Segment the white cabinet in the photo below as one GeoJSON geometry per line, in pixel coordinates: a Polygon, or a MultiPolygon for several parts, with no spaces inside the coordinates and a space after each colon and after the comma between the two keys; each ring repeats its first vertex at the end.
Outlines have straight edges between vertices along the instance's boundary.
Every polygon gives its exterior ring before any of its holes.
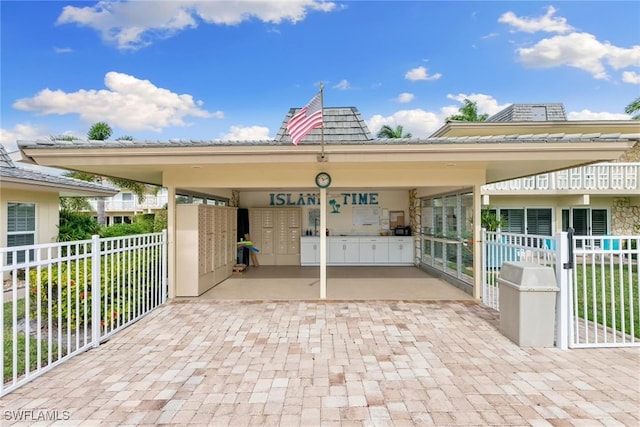
{"type": "Polygon", "coordinates": [[[393,264],[414,265],[414,242],[413,237],[389,237],[389,263],[393,264]]]}
{"type": "Polygon", "coordinates": [[[364,237],[359,239],[360,243],[359,256],[359,264],[386,264],[389,260],[389,237],[364,237]]]}
{"type": "MultiPolygon", "coordinates": [[[[413,237],[379,236],[341,237],[331,236],[327,238],[327,265],[414,265],[414,242],[413,237]]],[[[320,257],[320,237],[301,237],[300,242],[300,264],[304,266],[313,265],[319,265],[320,257]]]]}
{"type": "Polygon", "coordinates": [[[198,296],[232,275],[232,269],[236,262],[237,254],[236,234],[237,230],[237,208],[220,206],[183,204],[177,204],[176,209],[176,296],[198,296]]]}
{"type": "Polygon", "coordinates": [[[319,265],[320,259],[320,243],[318,237],[302,237],[301,240],[300,263],[302,266],[313,265],[319,265]]]}
{"type": "Polygon", "coordinates": [[[351,237],[327,237],[328,245],[328,264],[348,264],[350,265],[359,263],[359,239],[351,237]]]}

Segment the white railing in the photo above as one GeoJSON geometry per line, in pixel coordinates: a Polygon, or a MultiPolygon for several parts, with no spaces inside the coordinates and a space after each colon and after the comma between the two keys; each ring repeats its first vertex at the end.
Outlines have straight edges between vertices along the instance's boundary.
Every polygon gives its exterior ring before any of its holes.
{"type": "Polygon", "coordinates": [[[554,269],[560,290],[556,310],[556,346],[563,348],[640,346],[640,236],[573,236],[569,245],[566,233],[559,233],[554,236],[536,236],[508,233],[483,231],[482,260],[482,302],[488,306],[499,311],[499,274],[503,262],[525,261],[548,266],[554,269]]]}
{"type": "MultiPolygon", "coordinates": [[[[117,198],[107,198],[104,200],[105,204],[105,211],[109,212],[112,211],[128,211],[133,212],[138,211],[142,211],[150,209],[161,209],[165,207],[168,201],[168,197],[164,195],[153,196],[147,195],[141,203],[135,195],[134,195],[132,200],[125,200],[117,198]]],[[[94,199],[88,201],[94,211],[97,210],[98,201],[94,199]]]]}
{"type": "Polygon", "coordinates": [[[484,304],[499,311],[499,293],[498,278],[501,266],[503,262],[525,261],[548,266],[555,269],[556,259],[556,249],[557,245],[556,238],[552,236],[532,235],[527,235],[512,233],[483,231],[482,239],[484,243],[482,247],[482,300],[484,304]]]}
{"type": "Polygon", "coordinates": [[[563,190],[612,192],[640,190],[640,163],[602,163],[564,170],[560,171],[484,185],[481,190],[485,195],[507,191],[511,192],[518,191],[550,191],[563,190]]]}
{"type": "Polygon", "coordinates": [[[96,346],[113,334],[139,319],[167,300],[167,242],[166,231],[159,233],[100,239],[97,235],[90,240],[0,248],[0,270],[5,288],[0,295],[0,316],[2,348],[0,352],[0,364],[3,368],[3,380],[0,384],[0,396],[5,395],[73,356],[96,346]]]}

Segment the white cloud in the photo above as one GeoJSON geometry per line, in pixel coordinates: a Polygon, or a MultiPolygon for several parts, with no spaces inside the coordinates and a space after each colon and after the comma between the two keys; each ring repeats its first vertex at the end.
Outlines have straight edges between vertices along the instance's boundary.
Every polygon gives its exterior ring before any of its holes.
{"type": "Polygon", "coordinates": [[[75,24],[89,27],[99,32],[104,40],[115,45],[120,49],[137,49],[150,45],[155,38],[168,38],[180,31],[198,26],[198,21],[218,25],[236,25],[251,19],[256,19],[266,23],[278,24],[284,21],[295,23],[304,19],[309,11],[330,12],[336,7],[335,3],[315,0],[261,1],[205,1],[185,0],[183,1],[156,1],[151,8],[148,2],[138,1],[127,1],[115,2],[101,1],[94,5],[85,7],[65,6],[57,20],[57,24],[75,24]]]}
{"type": "Polygon", "coordinates": [[[413,94],[404,92],[406,93],[402,93],[396,98],[396,102],[401,103],[406,103],[411,102],[414,98],[415,97],[413,94]]]}
{"type": "Polygon", "coordinates": [[[375,115],[366,121],[368,127],[374,137],[383,125],[387,125],[394,128],[398,125],[403,126],[404,131],[411,133],[414,138],[424,138],[428,137],[441,127],[443,126],[446,118],[452,115],[459,114],[459,109],[465,98],[477,103],[479,115],[486,113],[490,116],[506,108],[509,104],[500,105],[493,97],[483,94],[465,94],[461,93],[456,95],[447,94],[447,98],[457,101],[461,104],[442,107],[439,112],[432,112],[421,109],[405,110],[398,111],[389,116],[375,115]]]}
{"type": "Polygon", "coordinates": [[[4,145],[7,152],[12,152],[17,150],[16,140],[23,140],[48,139],[46,133],[41,128],[27,124],[16,124],[13,128],[9,129],[0,128],[0,144],[4,145]]]}
{"type": "Polygon", "coordinates": [[[158,132],[167,127],[174,126],[186,126],[184,118],[188,116],[203,118],[224,118],[224,112],[211,113],[201,108],[202,102],[194,100],[191,95],[174,93],[166,89],[160,88],[147,80],[141,80],[126,74],[109,71],[105,76],[105,85],[108,90],[80,90],[70,93],[59,90],[44,89],[33,97],[20,99],[14,103],[13,107],[20,110],[37,112],[44,115],[55,114],[59,115],[70,114],[78,114],[87,124],[102,121],[126,131],[138,131],[149,130],[158,132]]]}
{"type": "Polygon", "coordinates": [[[622,113],[597,112],[593,112],[589,110],[585,109],[577,112],[569,112],[567,115],[568,120],[626,120],[631,119],[629,115],[622,113]]]}
{"type": "Polygon", "coordinates": [[[640,67],[640,45],[636,45],[629,48],[622,48],[612,45],[607,42],[603,45],[606,47],[606,58],[608,63],[616,70],[633,66],[640,67]]]}
{"type": "Polygon", "coordinates": [[[628,49],[616,47],[608,43],[601,43],[592,34],[584,33],[573,33],[565,36],[558,36],[542,40],[529,48],[521,48],[517,50],[521,62],[526,66],[534,68],[548,68],[565,65],[587,71],[597,79],[608,79],[604,63],[606,60],[614,69],[618,69],[640,64],[640,45],[628,49]]]}
{"type": "Polygon", "coordinates": [[[640,74],[630,71],[626,71],[622,73],[622,78],[623,82],[627,83],[636,84],[640,84],[640,74]]]}
{"type": "Polygon", "coordinates": [[[566,18],[558,17],[554,17],[556,10],[553,6],[549,6],[545,15],[540,17],[518,17],[512,11],[507,12],[500,16],[498,22],[506,24],[512,27],[512,31],[518,31],[530,33],[534,33],[540,31],[552,33],[558,33],[563,34],[572,31],[573,27],[568,24],[566,18]]]}
{"type": "Polygon", "coordinates": [[[337,84],[332,87],[341,90],[346,90],[351,89],[351,86],[349,82],[345,79],[343,79],[337,84]]]}
{"type": "Polygon", "coordinates": [[[450,112],[444,117],[450,117],[448,116],[459,114],[459,108],[463,105],[465,98],[476,103],[478,115],[487,114],[491,116],[506,108],[511,103],[503,104],[498,104],[497,100],[490,95],[480,94],[468,94],[461,93],[456,95],[448,94],[446,98],[458,101],[461,105],[455,107],[451,106],[442,108],[452,112],[450,112]]]}
{"type": "Polygon", "coordinates": [[[419,66],[408,71],[405,75],[405,79],[412,81],[429,80],[436,80],[442,77],[442,74],[438,73],[431,75],[428,74],[428,70],[423,66],[419,66]]]}
{"type": "Polygon", "coordinates": [[[609,79],[606,64],[616,70],[632,66],[640,66],[640,44],[629,48],[615,46],[608,42],[601,42],[593,34],[582,32],[574,32],[574,28],[568,24],[565,18],[554,16],[557,10],[553,7],[549,6],[544,16],[532,18],[528,17],[518,17],[512,12],[505,12],[497,21],[511,26],[513,32],[518,31],[530,33],[540,32],[558,33],[558,35],[540,40],[532,46],[517,49],[519,60],[526,66],[533,68],[550,68],[562,66],[568,66],[586,71],[597,79],[609,79]]]}
{"type": "Polygon", "coordinates": [[[74,53],[72,52],[74,51],[70,48],[62,48],[54,47],[54,52],[60,54],[74,53]]]}
{"type": "Polygon", "coordinates": [[[255,140],[253,141],[261,140],[265,140],[270,139],[269,134],[269,130],[267,127],[259,126],[250,126],[246,127],[238,126],[231,126],[230,130],[226,133],[221,136],[221,139],[227,141],[238,141],[255,140]]]}
{"type": "Polygon", "coordinates": [[[420,109],[414,109],[412,110],[404,110],[398,111],[389,116],[385,117],[381,115],[375,115],[366,121],[368,127],[374,137],[383,125],[387,125],[393,128],[399,125],[403,126],[404,131],[411,133],[413,138],[425,138],[429,136],[443,124],[443,119],[441,115],[430,112],[420,109]]]}

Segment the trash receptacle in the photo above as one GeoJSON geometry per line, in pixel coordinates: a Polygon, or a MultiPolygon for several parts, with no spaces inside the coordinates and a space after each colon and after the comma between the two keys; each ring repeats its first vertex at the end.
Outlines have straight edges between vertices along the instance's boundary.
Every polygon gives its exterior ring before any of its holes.
{"type": "Polygon", "coordinates": [[[499,292],[500,332],[521,347],[550,347],[554,346],[556,295],[559,290],[553,268],[526,262],[506,262],[501,265],[501,270],[498,280],[499,292]]]}

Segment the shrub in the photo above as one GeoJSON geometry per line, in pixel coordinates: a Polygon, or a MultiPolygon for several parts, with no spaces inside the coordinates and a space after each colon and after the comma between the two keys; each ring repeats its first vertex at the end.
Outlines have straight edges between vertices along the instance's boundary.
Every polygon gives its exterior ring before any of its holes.
{"type": "MultiPolygon", "coordinates": [[[[56,265],[40,271],[40,281],[38,281],[38,270],[31,270],[29,295],[31,312],[29,317],[36,318],[39,298],[41,317],[46,320],[50,313],[57,327],[59,320],[62,327],[74,329],[86,321],[91,322],[92,301],[91,286],[92,266],[88,259],[86,263],[81,262],[56,265]],[[51,294],[49,299],[49,282],[51,282],[51,294]]],[[[150,272],[156,256],[154,251],[144,254],[138,253],[138,261],[132,261],[129,254],[124,253],[102,257],[100,279],[101,287],[101,325],[108,327],[121,324],[132,318],[135,313],[140,313],[144,308],[149,306],[151,296],[147,290],[149,283],[154,277],[150,272]],[[143,264],[140,260],[145,260],[147,264],[143,264]]]]}
{"type": "Polygon", "coordinates": [[[146,233],[150,233],[153,232],[155,214],[151,213],[147,213],[145,214],[141,214],[135,215],[133,222],[133,223],[137,223],[144,224],[147,230],[146,233]]]}
{"type": "Polygon", "coordinates": [[[128,224],[125,223],[112,225],[107,227],[102,227],[99,232],[100,237],[116,237],[133,235],[140,234],[145,234],[151,232],[147,229],[148,224],[141,222],[136,222],[128,224]]]}
{"type": "Polygon", "coordinates": [[[160,232],[165,229],[167,228],[168,222],[168,212],[167,208],[159,211],[158,210],[155,214],[153,228],[153,232],[160,232]]]}
{"type": "Polygon", "coordinates": [[[54,266],[50,269],[43,269],[40,273],[41,279],[39,283],[36,269],[30,272],[30,279],[31,287],[29,291],[31,312],[31,318],[37,318],[38,301],[40,301],[41,317],[46,320],[50,312],[54,321],[54,325],[58,326],[57,319],[61,320],[61,327],[66,328],[76,329],[77,324],[83,324],[85,318],[91,319],[91,295],[87,288],[85,277],[91,278],[91,266],[87,265],[85,274],[85,266],[81,264],[77,268],[75,263],[68,265],[54,266]],[[51,281],[51,293],[49,296],[49,277],[51,281]]]}
{"type": "Polygon", "coordinates": [[[92,217],[84,214],[63,209],[60,212],[60,217],[58,229],[59,230],[57,240],[61,242],[68,241],[85,240],[90,239],[92,235],[99,233],[100,226],[96,220],[92,217]]]}

